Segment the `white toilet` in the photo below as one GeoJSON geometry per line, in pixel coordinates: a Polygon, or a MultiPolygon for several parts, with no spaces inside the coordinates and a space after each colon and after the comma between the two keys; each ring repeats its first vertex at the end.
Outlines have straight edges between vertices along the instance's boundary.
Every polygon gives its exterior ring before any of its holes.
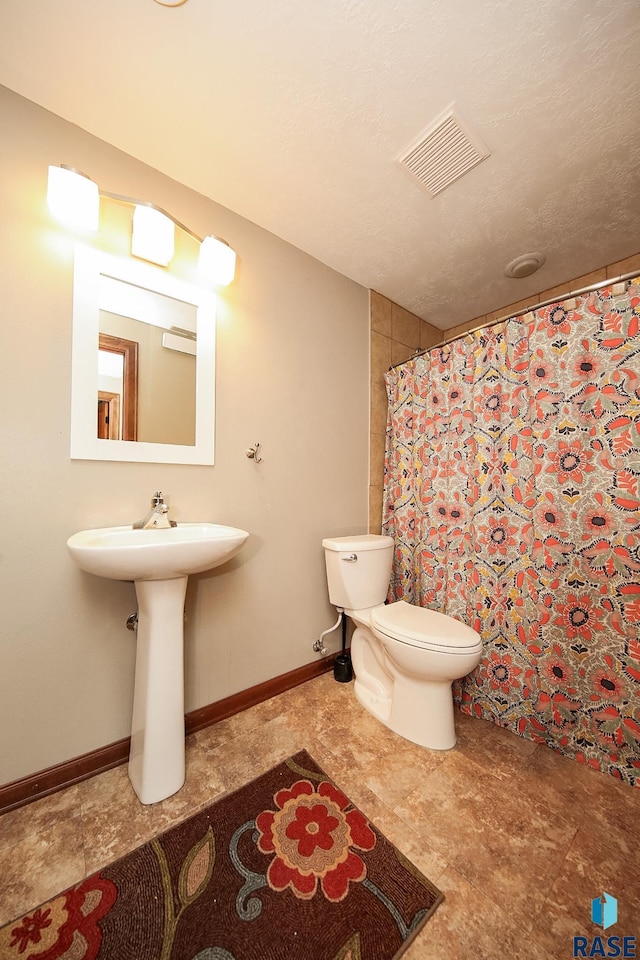
{"type": "Polygon", "coordinates": [[[481,659],[482,645],[481,637],[476,631],[451,617],[401,601],[385,605],[392,565],[394,540],[386,536],[364,535],[323,539],[330,601],[352,618],[356,625],[351,642],[351,655],[355,676],[355,694],[360,703],[386,726],[405,738],[422,746],[438,750],[451,749],[456,743],[452,689],[453,680],[464,677],[475,668],[481,659]]]}

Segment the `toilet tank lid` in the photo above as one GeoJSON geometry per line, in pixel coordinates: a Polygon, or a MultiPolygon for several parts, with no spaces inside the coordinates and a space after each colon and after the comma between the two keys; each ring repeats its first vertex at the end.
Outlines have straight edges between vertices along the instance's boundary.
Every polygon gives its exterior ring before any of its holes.
{"type": "Polygon", "coordinates": [[[404,601],[397,601],[390,604],[377,606],[371,614],[371,624],[384,634],[415,645],[436,649],[463,652],[481,647],[482,642],[481,637],[474,629],[453,618],[430,609],[409,604],[404,601]]]}
{"type": "Polygon", "coordinates": [[[369,534],[362,534],[364,535],[329,538],[323,539],[322,544],[324,549],[340,552],[351,552],[384,549],[388,549],[393,547],[394,541],[392,537],[369,534]]]}

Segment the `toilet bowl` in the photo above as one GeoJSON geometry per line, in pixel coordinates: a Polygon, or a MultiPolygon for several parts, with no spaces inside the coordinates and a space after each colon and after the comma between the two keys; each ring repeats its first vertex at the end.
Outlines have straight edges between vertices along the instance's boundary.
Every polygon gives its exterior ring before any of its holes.
{"type": "Polygon", "coordinates": [[[323,540],[330,600],[352,618],[356,626],[351,641],[351,655],[355,676],[354,692],[361,705],[385,725],[406,739],[430,749],[443,750],[452,748],[456,741],[452,688],[453,681],[465,676],[478,665],[482,652],[482,640],[477,632],[454,618],[401,601],[385,604],[393,556],[393,541],[391,537],[368,535],[360,537],[330,538],[323,540]]]}

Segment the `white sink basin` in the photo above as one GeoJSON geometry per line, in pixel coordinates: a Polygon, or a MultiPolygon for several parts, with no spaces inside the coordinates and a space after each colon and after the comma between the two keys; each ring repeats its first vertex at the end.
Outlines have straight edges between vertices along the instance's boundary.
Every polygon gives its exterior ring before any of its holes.
{"type": "Polygon", "coordinates": [[[207,570],[224,563],[237,553],[249,535],[245,530],[211,523],[182,523],[168,529],[132,529],[129,525],[87,530],[77,533],[69,538],[67,545],[72,557],[81,569],[90,573],[111,579],[140,581],[172,579],[207,570]]]}

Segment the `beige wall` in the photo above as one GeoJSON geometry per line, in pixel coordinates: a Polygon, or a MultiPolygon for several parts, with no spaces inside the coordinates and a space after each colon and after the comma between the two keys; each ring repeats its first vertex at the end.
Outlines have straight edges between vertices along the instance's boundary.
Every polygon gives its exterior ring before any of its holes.
{"type": "MultiPolygon", "coordinates": [[[[8,91],[0,87],[0,229],[2,345],[2,511],[0,543],[0,785],[128,736],[131,712],[135,642],[124,621],[137,608],[133,584],[96,578],[77,570],[66,552],[65,539],[81,528],[130,523],[144,513],[156,488],[169,496],[174,519],[222,522],[246,528],[252,534],[237,560],[189,581],[185,646],[187,711],[205,705],[314,660],[312,643],[336,618],[327,595],[321,538],[367,530],[369,292],[267,232],[8,91]],[[201,236],[211,232],[226,238],[239,254],[237,280],[221,294],[218,313],[216,463],[214,467],[70,461],[69,428],[72,297],[72,237],[50,220],[44,203],[48,163],[70,163],[93,177],[106,190],[155,202],[201,236]],[[263,464],[246,459],[244,450],[256,441],[262,442],[263,464]]],[[[108,237],[109,249],[129,247],[127,225],[108,237]]],[[[327,639],[334,650],[340,646],[339,631],[327,639]]]]}
{"type": "Polygon", "coordinates": [[[490,313],[475,317],[444,332],[415,316],[381,295],[372,291],[370,301],[370,371],[371,375],[370,428],[369,529],[371,533],[381,533],[382,500],[387,403],[384,375],[389,366],[409,358],[417,348],[424,349],[483,325],[494,323],[504,317],[511,316],[531,305],[556,297],[560,298],[572,291],[640,269],[640,253],[552,288],[543,289],[524,300],[516,301],[490,313]]]}

